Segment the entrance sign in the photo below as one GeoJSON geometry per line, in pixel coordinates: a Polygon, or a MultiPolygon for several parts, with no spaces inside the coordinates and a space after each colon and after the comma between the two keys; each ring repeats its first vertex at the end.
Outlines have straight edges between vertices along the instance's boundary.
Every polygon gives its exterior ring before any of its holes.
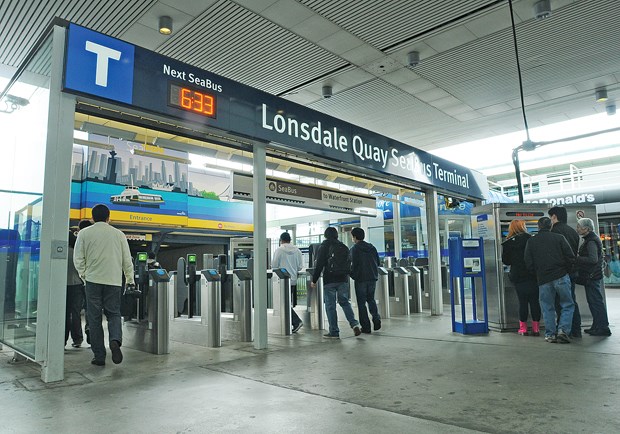
{"type": "Polygon", "coordinates": [[[346,167],[432,186],[459,195],[483,199],[488,191],[486,177],[482,174],[376,133],[267,93],[79,26],[70,23],[69,27],[64,86],[63,90],[79,94],[93,95],[146,111],[197,123],[252,139],[269,142],[269,146],[305,153],[339,163],[346,167]]]}

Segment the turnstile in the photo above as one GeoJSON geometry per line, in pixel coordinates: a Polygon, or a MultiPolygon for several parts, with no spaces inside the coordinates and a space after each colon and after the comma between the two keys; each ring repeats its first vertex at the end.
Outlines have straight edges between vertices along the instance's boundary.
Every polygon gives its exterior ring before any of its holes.
{"type": "Polygon", "coordinates": [[[290,275],[285,268],[277,268],[272,270],[276,277],[272,279],[273,293],[273,306],[272,315],[268,316],[268,328],[270,332],[287,336],[292,334],[291,303],[291,292],[290,275]]]}
{"type": "Polygon", "coordinates": [[[410,273],[408,277],[409,293],[409,301],[410,313],[421,313],[422,311],[423,300],[422,297],[422,270],[415,266],[410,265],[410,266],[405,267],[410,273]]]}
{"type": "Polygon", "coordinates": [[[253,340],[252,329],[252,317],[253,313],[252,304],[252,275],[249,269],[236,269],[232,270],[233,276],[233,315],[232,320],[237,329],[238,335],[238,339],[232,339],[244,342],[250,342],[253,340]]]}
{"type": "Polygon", "coordinates": [[[378,267],[378,278],[375,291],[375,297],[379,314],[382,319],[386,319],[390,318],[390,307],[389,284],[388,277],[389,279],[389,273],[387,269],[383,267],[378,267]]]}
{"type": "Polygon", "coordinates": [[[307,271],[307,308],[303,320],[304,324],[309,326],[313,330],[325,330],[325,325],[324,323],[326,318],[324,306],[323,281],[322,277],[319,278],[315,287],[311,288],[313,269],[309,268],[307,271]]]}
{"type": "Polygon", "coordinates": [[[143,294],[146,304],[140,311],[144,314],[142,319],[138,317],[124,322],[123,345],[127,347],[155,354],[165,354],[169,353],[169,324],[168,320],[169,310],[169,301],[168,290],[170,278],[169,274],[163,269],[148,270],[149,280],[149,284],[147,294],[143,294]]]}
{"type": "Polygon", "coordinates": [[[204,278],[205,276],[207,297],[206,298],[206,305],[202,312],[207,312],[207,347],[221,347],[221,314],[220,310],[221,302],[221,278],[216,269],[207,269],[202,271],[204,278]]]}
{"type": "Polygon", "coordinates": [[[390,312],[391,316],[400,315],[410,315],[409,296],[409,290],[408,279],[410,273],[403,267],[398,266],[391,269],[389,277],[390,277],[390,312]]]}

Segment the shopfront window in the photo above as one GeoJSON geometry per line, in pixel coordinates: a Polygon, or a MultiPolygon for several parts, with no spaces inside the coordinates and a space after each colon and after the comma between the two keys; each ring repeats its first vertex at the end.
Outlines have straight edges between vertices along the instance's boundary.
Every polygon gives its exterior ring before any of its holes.
{"type": "Polygon", "coordinates": [[[607,286],[620,286],[620,261],[619,257],[620,253],[620,217],[605,217],[599,219],[600,233],[600,237],[603,244],[604,266],[604,284],[607,286]]]}
{"type": "Polygon", "coordinates": [[[0,341],[5,344],[29,356],[34,358],[37,315],[40,253],[40,236],[44,220],[42,213],[44,174],[49,98],[49,81],[51,42],[50,37],[29,64],[17,81],[13,83],[0,102],[0,138],[2,145],[2,157],[0,161],[0,341]]]}

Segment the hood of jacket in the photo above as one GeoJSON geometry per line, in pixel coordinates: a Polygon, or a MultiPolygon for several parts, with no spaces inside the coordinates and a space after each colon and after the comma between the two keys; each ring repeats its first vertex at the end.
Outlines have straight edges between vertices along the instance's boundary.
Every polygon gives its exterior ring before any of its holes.
{"type": "Polygon", "coordinates": [[[282,253],[289,255],[293,255],[296,253],[297,247],[290,243],[285,243],[279,246],[279,249],[280,247],[282,253]]]}

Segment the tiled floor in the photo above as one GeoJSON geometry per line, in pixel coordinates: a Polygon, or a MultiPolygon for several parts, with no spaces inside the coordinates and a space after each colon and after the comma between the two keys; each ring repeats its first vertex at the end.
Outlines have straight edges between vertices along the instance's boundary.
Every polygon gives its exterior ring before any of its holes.
{"type": "Polygon", "coordinates": [[[545,343],[542,337],[522,337],[512,333],[491,333],[487,336],[467,336],[451,333],[449,311],[439,318],[421,314],[385,320],[382,331],[355,338],[349,329],[342,328],[340,341],[322,340],[322,332],[304,329],[290,337],[269,336],[269,350],[257,351],[249,344],[225,342],[222,348],[210,349],[172,342],[170,355],[158,356],[124,348],[125,359],[121,365],[92,366],[90,349],[66,347],[66,382],[48,385],[41,382],[37,365],[29,363],[8,364],[14,353],[5,347],[0,353],[0,432],[32,433],[125,432],[137,433],[230,432],[265,433],[288,432],[332,433],[451,433],[472,431],[506,433],[620,433],[620,331],[613,326],[620,323],[620,289],[606,290],[613,336],[606,338],[586,336],[567,345],[545,343]]]}

